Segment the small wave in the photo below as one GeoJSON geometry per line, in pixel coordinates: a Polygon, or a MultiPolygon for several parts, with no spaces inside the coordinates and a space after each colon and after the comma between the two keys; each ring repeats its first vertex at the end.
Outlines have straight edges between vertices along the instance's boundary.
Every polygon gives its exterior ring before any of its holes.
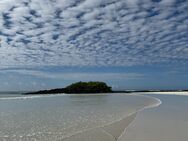
{"type": "Polygon", "coordinates": [[[1,97],[0,100],[24,100],[28,99],[41,98],[58,97],[56,96],[63,96],[66,94],[51,94],[49,95],[29,95],[25,96],[27,95],[19,96],[5,97],[1,97]]]}
{"type": "Polygon", "coordinates": [[[62,141],[81,141],[85,140],[94,141],[98,140],[101,141],[117,141],[118,139],[130,123],[133,122],[136,117],[137,113],[138,112],[134,112],[119,120],[115,121],[114,121],[111,123],[110,124],[99,127],[94,128],[86,130],[84,130],[70,136],[63,138],[62,141]]]}
{"type": "Polygon", "coordinates": [[[62,137],[62,141],[84,141],[82,140],[96,141],[96,139],[100,141],[118,141],[119,138],[124,134],[126,130],[129,126],[135,119],[137,115],[137,113],[144,110],[145,109],[156,107],[157,107],[162,103],[160,99],[153,97],[148,96],[144,96],[142,97],[147,97],[153,99],[154,101],[155,102],[151,103],[144,107],[136,111],[131,113],[125,117],[124,117],[106,125],[100,127],[96,127],[92,129],[90,129],[84,130],[67,137],[63,138],[62,137]]]}
{"type": "Polygon", "coordinates": [[[144,109],[157,107],[162,104],[162,101],[159,99],[155,97],[151,96],[145,95],[147,93],[139,94],[135,93],[131,95],[146,97],[147,98],[149,98],[155,101],[156,102],[154,102],[151,104],[149,104],[139,111],[145,110],[144,109]]]}

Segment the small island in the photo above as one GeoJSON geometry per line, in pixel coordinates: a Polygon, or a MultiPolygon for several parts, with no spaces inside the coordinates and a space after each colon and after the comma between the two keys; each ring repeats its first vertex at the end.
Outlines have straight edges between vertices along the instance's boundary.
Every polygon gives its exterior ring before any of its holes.
{"type": "Polygon", "coordinates": [[[102,82],[97,82],[92,81],[88,82],[80,82],[74,83],[64,88],[53,89],[49,90],[43,90],[35,92],[25,93],[28,94],[55,94],[59,93],[76,94],[82,94],[86,93],[84,94],[93,93],[111,93],[112,91],[111,87],[109,87],[106,83],[102,82]]]}

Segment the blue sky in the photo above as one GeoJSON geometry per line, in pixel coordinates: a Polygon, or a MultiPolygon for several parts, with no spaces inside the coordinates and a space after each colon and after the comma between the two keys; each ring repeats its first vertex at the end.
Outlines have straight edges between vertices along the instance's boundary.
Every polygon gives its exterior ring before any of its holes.
{"type": "Polygon", "coordinates": [[[1,41],[0,50],[0,91],[11,90],[30,90],[47,89],[57,87],[63,87],[75,81],[104,81],[111,85],[114,89],[188,89],[188,0],[0,0],[0,37],[1,41]]]}

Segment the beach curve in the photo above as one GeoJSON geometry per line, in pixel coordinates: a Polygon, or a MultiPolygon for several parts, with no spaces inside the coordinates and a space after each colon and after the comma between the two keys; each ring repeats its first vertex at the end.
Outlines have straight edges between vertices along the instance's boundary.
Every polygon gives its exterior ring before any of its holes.
{"type": "MultiPolygon", "coordinates": [[[[162,104],[161,100],[157,98],[149,96],[142,95],[144,97],[151,98],[156,101],[155,102],[155,103],[150,104],[141,109],[140,109],[135,112],[131,113],[125,117],[119,120],[113,122],[109,124],[104,126],[91,129],[86,130],[67,137],[62,139],[62,141],[96,141],[97,138],[97,141],[118,141],[118,140],[122,135],[126,133],[126,130],[132,122],[136,119],[137,113],[149,108],[152,108],[157,107],[161,104],[162,104]]],[[[134,94],[134,95],[139,96],[141,95],[139,95],[134,94]]]]}

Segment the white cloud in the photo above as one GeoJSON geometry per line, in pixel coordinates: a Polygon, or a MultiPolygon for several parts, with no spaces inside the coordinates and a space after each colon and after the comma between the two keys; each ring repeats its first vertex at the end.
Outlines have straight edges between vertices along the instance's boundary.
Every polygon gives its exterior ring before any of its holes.
{"type": "Polygon", "coordinates": [[[188,57],[187,45],[188,43],[188,23],[187,16],[188,1],[179,2],[175,0],[163,0],[160,2],[153,2],[150,0],[137,1],[139,0],[87,0],[83,1],[77,0],[56,0],[52,1],[40,0],[2,0],[0,3],[0,27],[0,37],[2,40],[0,50],[0,67],[11,66],[46,66],[50,65],[61,66],[125,66],[166,63],[169,64],[186,64],[188,57]]]}

